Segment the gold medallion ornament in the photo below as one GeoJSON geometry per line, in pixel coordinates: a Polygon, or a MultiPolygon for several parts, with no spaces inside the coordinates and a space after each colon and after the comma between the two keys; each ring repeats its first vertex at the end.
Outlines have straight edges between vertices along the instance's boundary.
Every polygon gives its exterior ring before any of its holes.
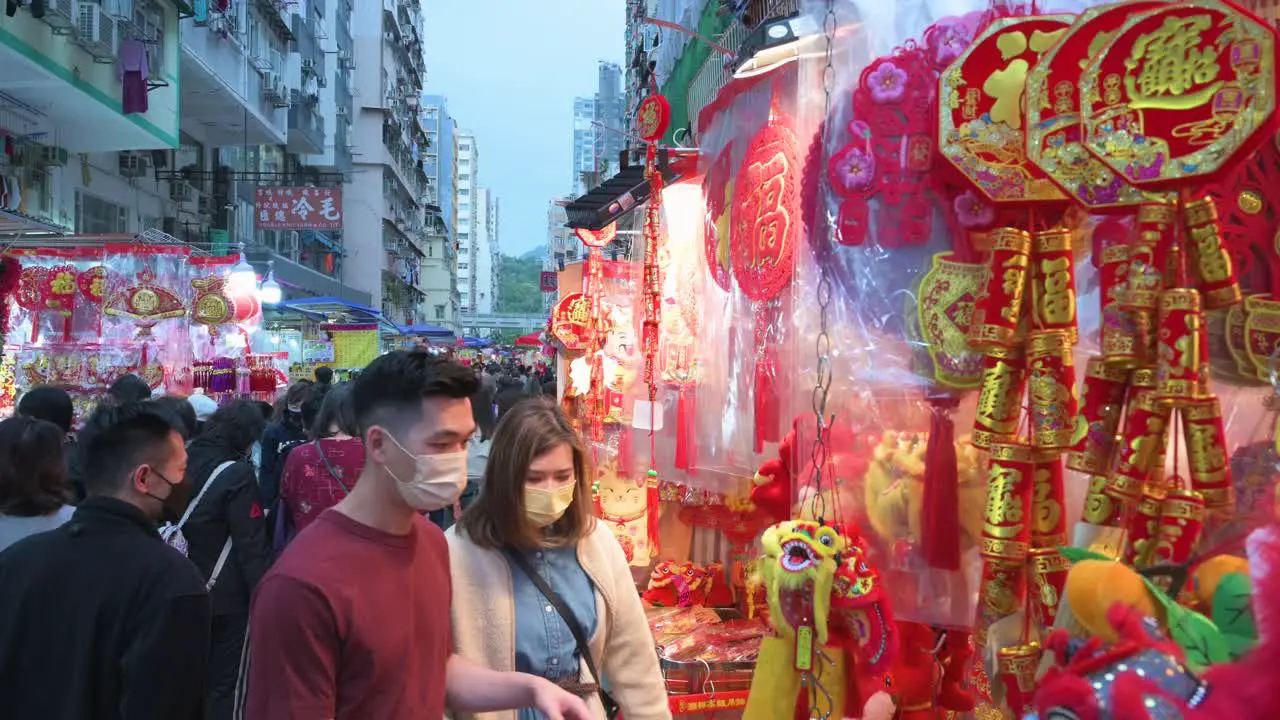
{"type": "Polygon", "coordinates": [[[197,292],[192,304],[192,321],[213,328],[231,321],[234,314],[234,308],[225,293],[226,279],[221,277],[210,277],[202,279],[195,279],[191,281],[192,288],[197,292]]]}
{"type": "Polygon", "coordinates": [[[1106,164],[1088,152],[1082,141],[1078,84],[1081,71],[1131,16],[1157,8],[1161,3],[1148,0],[1136,0],[1086,8],[1056,44],[1043,53],[1028,74],[1026,96],[1027,157],[1061,188],[1083,206],[1094,212],[1123,211],[1146,200],[1149,194],[1133,186],[1106,164]]]}
{"type": "Polygon", "coordinates": [[[1237,154],[1248,151],[1271,121],[1276,108],[1275,31],[1235,5],[1217,0],[1194,0],[1163,5],[1156,10],[1130,17],[1086,67],[1079,84],[1084,145],[1096,157],[1129,182],[1142,189],[1167,189],[1222,172],[1237,154]]]}

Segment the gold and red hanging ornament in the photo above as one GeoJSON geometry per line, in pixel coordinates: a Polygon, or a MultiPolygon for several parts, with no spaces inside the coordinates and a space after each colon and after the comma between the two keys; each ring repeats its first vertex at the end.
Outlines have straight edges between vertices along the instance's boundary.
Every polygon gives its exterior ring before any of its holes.
{"type": "Polygon", "coordinates": [[[979,644],[992,624],[1017,612],[1037,609],[1042,617],[1056,612],[1056,598],[1048,596],[1059,579],[1031,549],[1055,545],[1065,539],[1062,455],[1074,444],[1075,412],[1073,347],[1078,337],[1072,232],[1055,224],[1070,196],[1028,157],[1024,105],[1038,101],[1025,95],[1029,70],[1049,52],[1071,24],[1073,16],[1010,16],[994,20],[939,77],[939,152],[985,201],[995,204],[1008,224],[986,233],[987,262],[967,333],[971,346],[986,353],[984,374],[972,438],[977,446],[988,448],[991,462],[983,541],[984,576],[979,596],[979,644]],[[1029,603],[1028,586],[1034,578],[1040,601],[1029,603]]]}
{"type": "Polygon", "coordinates": [[[228,269],[235,261],[234,256],[207,258],[192,258],[189,266],[193,268],[208,268],[212,271],[208,275],[190,280],[190,284],[195,294],[192,300],[190,310],[192,322],[208,328],[211,346],[218,334],[220,326],[231,323],[235,315],[235,308],[227,292],[228,279],[218,268],[228,269]]]}
{"type": "Polygon", "coordinates": [[[157,283],[156,274],[149,262],[134,276],[135,284],[129,285],[116,292],[105,301],[103,313],[109,316],[126,318],[134,321],[138,329],[137,338],[152,338],[152,330],[159,321],[183,316],[186,311],[181,300],[173,290],[157,283]]]}
{"type": "Polygon", "coordinates": [[[561,298],[551,311],[550,332],[566,353],[578,353],[586,351],[590,346],[591,320],[591,303],[583,293],[571,293],[561,298]]]}
{"type": "Polygon", "coordinates": [[[616,235],[616,226],[611,224],[604,229],[597,231],[579,229],[574,232],[587,249],[583,283],[583,295],[586,301],[588,314],[586,341],[589,346],[590,377],[586,401],[586,413],[592,439],[600,442],[603,438],[604,418],[608,415],[603,346],[609,332],[603,306],[603,265],[602,248],[608,245],[616,235]]]}
{"type": "Polygon", "coordinates": [[[670,118],[669,102],[656,92],[641,101],[637,114],[637,132],[647,144],[645,172],[651,190],[643,226],[644,258],[642,293],[643,315],[641,345],[644,357],[644,377],[649,405],[650,462],[645,481],[646,494],[648,547],[655,558],[660,552],[659,524],[661,508],[658,473],[656,467],[655,427],[658,404],[660,333],[662,318],[662,268],[659,259],[663,251],[662,212],[663,176],[657,161],[657,143],[668,129],[670,118]]]}
{"type": "Polygon", "coordinates": [[[771,108],[768,121],[752,136],[738,170],[731,217],[731,242],[732,272],[740,290],[753,304],[755,353],[754,446],[758,453],[766,442],[780,440],[781,409],[778,385],[781,381],[778,354],[782,292],[791,282],[795,252],[801,229],[799,149],[791,120],[775,106],[771,108]]]}

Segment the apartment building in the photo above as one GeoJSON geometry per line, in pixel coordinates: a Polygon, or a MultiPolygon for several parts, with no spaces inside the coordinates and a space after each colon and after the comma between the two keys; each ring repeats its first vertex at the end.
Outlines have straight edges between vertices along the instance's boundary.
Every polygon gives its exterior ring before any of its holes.
{"type": "Polygon", "coordinates": [[[422,285],[422,264],[427,255],[425,206],[429,198],[426,160],[427,134],[420,107],[425,70],[422,48],[423,20],[418,0],[387,0],[354,4],[353,100],[355,107],[351,131],[352,147],[352,170],[344,186],[346,255],[342,276],[344,283],[370,294],[373,307],[393,322],[409,325],[429,319],[427,297],[422,285]]]}
{"type": "MultiPolygon", "coordinates": [[[[568,221],[565,206],[575,198],[571,195],[550,200],[548,207],[547,236],[547,249],[543,264],[543,270],[555,272],[563,270],[566,264],[582,261],[583,244],[566,225],[568,221]]],[[[558,299],[557,293],[543,293],[543,309],[549,312],[558,299]]]]}
{"type": "Polygon", "coordinates": [[[186,3],[173,0],[45,0],[41,18],[26,4],[0,26],[0,131],[12,138],[15,152],[0,159],[0,175],[16,178],[23,200],[12,212],[21,222],[4,222],[0,232],[33,223],[61,233],[128,234],[159,230],[204,252],[227,253],[242,243],[260,270],[271,260],[287,296],[330,295],[369,305],[372,295],[342,285],[341,181],[350,170],[349,140],[352,0],[311,0],[304,4],[249,0],[186,3]],[[330,208],[317,199],[315,211],[292,222],[263,222],[258,211],[259,194],[284,187],[327,196],[330,208]]]}
{"type": "Polygon", "coordinates": [[[421,118],[425,128],[428,142],[424,153],[427,178],[427,201],[424,209],[426,257],[422,274],[427,322],[456,329],[462,304],[457,267],[459,255],[457,193],[459,182],[459,133],[456,122],[449,112],[446,98],[437,94],[423,97],[421,118]]]}

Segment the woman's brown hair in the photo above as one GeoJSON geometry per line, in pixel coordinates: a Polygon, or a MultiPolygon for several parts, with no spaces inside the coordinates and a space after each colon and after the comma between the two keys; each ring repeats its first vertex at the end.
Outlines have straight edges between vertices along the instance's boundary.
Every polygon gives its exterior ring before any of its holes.
{"type": "Polygon", "coordinates": [[[541,546],[563,546],[572,545],[592,532],[595,521],[590,489],[594,474],[582,441],[562,411],[551,400],[529,399],[517,404],[506,413],[495,430],[479,496],[458,521],[459,531],[480,547],[497,550],[507,548],[529,549],[541,546]],[[573,501],[563,517],[540,531],[526,517],[524,490],[529,469],[536,458],[566,444],[572,449],[576,477],[573,501]]]}

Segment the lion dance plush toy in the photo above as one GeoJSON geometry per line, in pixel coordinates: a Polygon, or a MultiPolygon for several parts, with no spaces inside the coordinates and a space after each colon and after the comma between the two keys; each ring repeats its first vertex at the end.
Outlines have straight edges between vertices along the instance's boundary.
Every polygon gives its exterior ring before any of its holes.
{"type": "Polygon", "coordinates": [[[767,529],[762,538],[763,553],[757,570],[766,589],[774,636],[764,639],[743,719],[747,720],[780,720],[818,716],[867,720],[891,720],[896,709],[888,691],[887,673],[897,649],[897,631],[876,570],[867,563],[861,537],[840,526],[808,521],[786,521],[767,529]]]}
{"type": "Polygon", "coordinates": [[[1106,612],[1116,641],[1106,646],[1101,639],[1073,640],[1060,630],[1051,635],[1046,647],[1055,654],[1056,664],[1042,679],[1034,700],[1036,712],[1030,720],[1273,720],[1280,717],[1280,694],[1276,681],[1280,660],[1280,524],[1255,531],[1249,539],[1249,567],[1254,577],[1252,599],[1259,634],[1257,646],[1235,662],[1214,665],[1198,677],[1188,669],[1181,648],[1163,633],[1157,620],[1130,605],[1118,602],[1106,612]]]}

